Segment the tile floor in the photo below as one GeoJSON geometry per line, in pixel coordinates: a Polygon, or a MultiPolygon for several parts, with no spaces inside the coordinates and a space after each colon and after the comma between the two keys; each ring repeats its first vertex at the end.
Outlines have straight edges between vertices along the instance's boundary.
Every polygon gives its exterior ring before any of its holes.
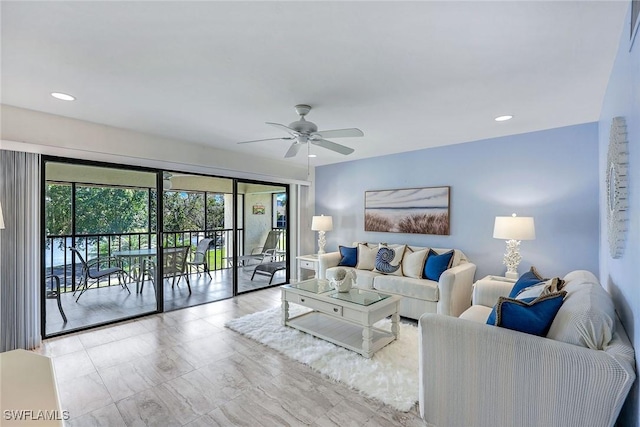
{"type": "Polygon", "coordinates": [[[424,426],[416,407],[405,414],[324,377],[305,366],[224,327],[227,320],[280,305],[280,290],[272,288],[225,300],[148,317],[117,325],[47,340],[37,351],[53,358],[62,408],[70,412],[69,426],[258,426],[424,426]]]}

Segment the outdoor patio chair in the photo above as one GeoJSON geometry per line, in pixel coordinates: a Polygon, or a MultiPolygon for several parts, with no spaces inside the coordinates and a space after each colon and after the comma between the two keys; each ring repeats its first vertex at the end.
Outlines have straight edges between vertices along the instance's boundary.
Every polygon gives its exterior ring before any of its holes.
{"type": "Polygon", "coordinates": [[[199,241],[193,257],[190,261],[186,261],[189,268],[189,275],[194,266],[199,276],[200,272],[200,266],[202,266],[204,272],[208,274],[211,279],[212,277],[209,271],[208,265],[208,261],[207,252],[212,243],[215,240],[211,238],[206,238],[199,241]]]}
{"type": "Polygon", "coordinates": [[[45,276],[45,280],[51,279],[51,287],[48,289],[46,289],[45,298],[48,299],[56,299],[57,301],[58,308],[65,324],[67,322],[67,318],[64,312],[61,304],[60,293],[60,280],[59,276],[52,274],[45,276]],[[53,284],[55,284],[55,288],[54,290],[53,284]]]}
{"type": "MultiPolygon", "coordinates": [[[[172,288],[178,283],[184,274],[185,277],[190,295],[191,293],[191,289],[189,279],[189,275],[185,274],[190,246],[181,246],[179,247],[175,247],[163,248],[163,279],[172,278],[172,288]],[[176,277],[178,280],[176,283],[176,277]]],[[[148,272],[152,282],[155,288],[156,264],[152,261],[147,260],[145,268],[148,272]]],[[[144,280],[141,286],[140,292],[142,292],[144,285],[144,280]]]]}
{"type": "Polygon", "coordinates": [[[266,261],[271,262],[276,261],[277,254],[277,250],[282,232],[282,230],[270,230],[263,245],[264,246],[253,248],[249,255],[243,255],[238,257],[238,263],[243,266],[248,266],[262,263],[266,261]],[[251,261],[257,261],[252,263],[251,261]]]}
{"type": "Polygon", "coordinates": [[[93,284],[97,284],[102,278],[108,278],[114,274],[117,276],[119,285],[130,293],[129,289],[125,282],[124,277],[127,273],[122,269],[122,259],[115,257],[101,257],[86,261],[79,250],[75,247],[71,246],[69,248],[82,265],[82,270],[80,282],[73,295],[80,289],[80,293],[75,301],[77,302],[84,292],[93,284]]]}

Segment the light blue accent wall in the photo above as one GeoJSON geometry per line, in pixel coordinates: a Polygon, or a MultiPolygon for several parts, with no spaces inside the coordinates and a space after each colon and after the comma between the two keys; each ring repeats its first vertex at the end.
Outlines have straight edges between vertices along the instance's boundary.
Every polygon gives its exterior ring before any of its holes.
{"type": "Polygon", "coordinates": [[[477,267],[476,279],[488,274],[503,275],[507,269],[502,263],[506,246],[504,241],[492,238],[495,217],[516,213],[521,216],[534,216],[537,239],[521,243],[522,262],[518,271],[522,273],[534,264],[544,276],[561,276],[575,269],[586,269],[598,274],[599,216],[598,198],[598,123],[585,124],[512,136],[491,139],[323,166],[316,169],[316,214],[333,215],[334,230],[327,233],[327,252],[337,250],[338,245],[350,244],[355,241],[405,243],[422,246],[461,249],[477,267]],[[370,190],[426,187],[450,185],[450,236],[371,232],[364,232],[364,192],[370,190]]]}
{"type": "MultiPolygon", "coordinates": [[[[632,50],[630,52],[630,8],[622,28],[619,48],[610,77],[602,108],[599,124],[600,220],[600,280],[613,297],[619,317],[636,350],[637,360],[640,341],[640,219],[639,211],[640,205],[640,33],[638,33],[632,50]],[[619,116],[626,118],[629,147],[629,172],[628,176],[629,202],[627,235],[623,256],[618,259],[611,259],[607,238],[607,210],[605,180],[610,125],[613,118],[619,116]]],[[[618,426],[640,426],[640,395],[637,379],[619,417],[618,426]]]]}

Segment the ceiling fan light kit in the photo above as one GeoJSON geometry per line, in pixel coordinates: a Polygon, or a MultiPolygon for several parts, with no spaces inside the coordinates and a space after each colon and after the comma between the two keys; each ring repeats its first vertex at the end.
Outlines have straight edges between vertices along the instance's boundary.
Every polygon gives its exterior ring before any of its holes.
{"type": "Polygon", "coordinates": [[[300,117],[298,121],[293,122],[286,126],[278,123],[266,122],[269,125],[288,132],[290,136],[278,138],[271,138],[239,142],[238,144],[275,140],[292,140],[294,141],[285,155],[285,158],[295,157],[298,153],[301,146],[305,144],[310,143],[341,154],[346,155],[353,153],[355,149],[324,139],[325,138],[361,137],[365,134],[359,129],[353,128],[319,131],[315,123],[306,120],[305,117],[311,110],[311,106],[304,104],[295,105],[295,110],[300,117]]]}

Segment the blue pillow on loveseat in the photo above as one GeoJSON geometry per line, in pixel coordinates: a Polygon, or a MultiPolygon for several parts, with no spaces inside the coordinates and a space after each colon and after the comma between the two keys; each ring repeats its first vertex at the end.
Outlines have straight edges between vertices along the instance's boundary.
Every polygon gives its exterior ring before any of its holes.
{"type": "Polygon", "coordinates": [[[500,297],[489,318],[486,323],[502,327],[539,336],[546,336],[553,321],[563,302],[566,295],[566,291],[561,291],[536,298],[516,299],[500,297]],[[495,314],[494,323],[491,323],[491,317],[495,314]]]}
{"type": "Polygon", "coordinates": [[[509,298],[515,298],[521,290],[525,289],[545,280],[538,272],[533,265],[529,271],[520,276],[514,285],[509,295],[509,298]]]}
{"type": "Polygon", "coordinates": [[[341,256],[341,260],[339,261],[338,266],[342,266],[355,267],[357,264],[357,247],[349,247],[339,246],[339,251],[341,256]]]}

